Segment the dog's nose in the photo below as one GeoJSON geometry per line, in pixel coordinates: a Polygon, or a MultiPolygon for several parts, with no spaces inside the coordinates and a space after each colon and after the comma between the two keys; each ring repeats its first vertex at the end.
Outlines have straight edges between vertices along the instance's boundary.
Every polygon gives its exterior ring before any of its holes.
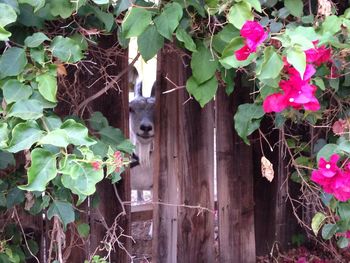
{"type": "Polygon", "coordinates": [[[144,132],[148,132],[152,131],[153,128],[152,125],[141,124],[140,126],[140,130],[142,130],[144,132]]]}

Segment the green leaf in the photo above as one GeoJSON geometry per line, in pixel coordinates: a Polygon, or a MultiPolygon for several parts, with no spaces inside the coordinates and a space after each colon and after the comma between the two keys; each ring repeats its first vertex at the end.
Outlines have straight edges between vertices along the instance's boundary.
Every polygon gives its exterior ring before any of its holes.
{"type": "Polygon", "coordinates": [[[45,53],[44,49],[32,49],[34,48],[30,49],[30,55],[33,61],[38,63],[42,65],[44,64],[45,60],[45,53]]]}
{"type": "Polygon", "coordinates": [[[6,205],[7,209],[11,208],[16,205],[22,203],[25,199],[24,192],[19,189],[18,187],[15,187],[10,189],[6,197],[6,205]]]}
{"type": "Polygon", "coordinates": [[[38,143],[38,144],[43,145],[51,145],[63,148],[65,148],[69,145],[69,141],[67,133],[63,130],[62,129],[58,129],[56,130],[55,130],[48,132],[48,134],[41,138],[41,139],[38,143]]]}
{"type": "Polygon", "coordinates": [[[71,16],[73,12],[74,10],[75,12],[75,6],[69,1],[71,0],[56,0],[54,1],[50,1],[50,10],[52,15],[55,16],[59,16],[64,19],[65,19],[71,16]]]}
{"type": "Polygon", "coordinates": [[[66,167],[63,167],[61,171],[62,172],[62,176],[61,180],[63,185],[67,188],[71,190],[75,194],[88,196],[93,194],[96,190],[96,184],[103,179],[103,169],[95,170],[90,163],[86,163],[78,162],[76,159],[66,160],[66,167]]]}
{"type": "Polygon", "coordinates": [[[52,54],[63,62],[69,62],[74,63],[82,59],[83,57],[82,51],[80,46],[72,39],[63,37],[64,36],[58,36],[53,39],[53,40],[50,47],[52,54]]]}
{"type": "Polygon", "coordinates": [[[342,237],[339,238],[337,242],[337,246],[342,249],[347,248],[349,245],[349,241],[347,237],[342,236],[342,237]]]}
{"type": "Polygon", "coordinates": [[[331,239],[336,232],[337,232],[338,228],[339,227],[335,224],[325,224],[322,229],[322,238],[326,240],[327,240],[331,239]]]}
{"type": "Polygon", "coordinates": [[[256,11],[260,13],[262,12],[261,5],[260,1],[258,0],[246,0],[250,5],[251,3],[251,5],[256,11]]]}
{"type": "Polygon", "coordinates": [[[30,98],[31,100],[38,101],[44,109],[45,108],[52,108],[56,107],[57,104],[55,103],[50,102],[45,99],[38,91],[34,90],[34,91],[31,97],[30,98]]]}
{"type": "Polygon", "coordinates": [[[51,180],[55,178],[57,174],[56,161],[56,156],[50,152],[41,148],[37,148],[31,151],[31,165],[28,171],[28,184],[23,186],[19,186],[20,189],[30,191],[45,191],[47,185],[51,180]]]}
{"type": "Polygon", "coordinates": [[[64,130],[67,134],[69,143],[73,144],[74,145],[83,145],[90,146],[96,143],[96,141],[92,139],[88,136],[88,130],[85,126],[80,123],[78,123],[74,120],[72,119],[68,119],[62,124],[61,129],[64,130]]]}
{"type": "Polygon", "coordinates": [[[56,77],[51,75],[47,72],[36,77],[36,81],[38,82],[38,89],[40,93],[47,101],[54,102],[54,103],[57,102],[56,96],[57,90],[57,79],[56,77]]]}
{"type": "Polygon", "coordinates": [[[194,78],[193,76],[188,79],[186,84],[186,88],[189,93],[194,96],[194,97],[200,104],[202,108],[211,100],[212,100],[216,93],[218,87],[218,83],[216,77],[214,76],[210,79],[203,83],[198,83],[195,77],[194,78]]]}
{"type": "Polygon", "coordinates": [[[250,145],[250,144],[247,137],[260,127],[260,123],[263,116],[264,116],[264,112],[262,107],[261,105],[251,104],[241,104],[238,108],[238,109],[234,117],[234,125],[236,130],[238,134],[243,140],[246,144],[250,145]]]}
{"type": "Polygon", "coordinates": [[[116,5],[114,9],[114,13],[116,16],[117,17],[123,12],[129,8],[132,4],[131,1],[127,0],[119,0],[116,5]]]}
{"type": "Polygon", "coordinates": [[[34,7],[34,12],[36,12],[43,7],[44,7],[45,3],[45,0],[19,0],[18,2],[22,4],[28,4],[34,7]]]}
{"type": "Polygon", "coordinates": [[[89,124],[91,128],[97,131],[101,130],[101,129],[109,126],[108,121],[103,115],[101,112],[93,112],[89,120],[89,124]]]}
{"type": "Polygon", "coordinates": [[[62,123],[61,119],[57,116],[53,114],[53,115],[44,116],[42,119],[42,121],[47,129],[51,131],[57,129],[59,129],[61,127],[62,123]]]}
{"type": "Polygon", "coordinates": [[[103,128],[99,131],[99,133],[101,137],[101,141],[96,144],[97,149],[93,148],[95,153],[95,149],[99,151],[99,155],[104,155],[108,148],[108,145],[112,147],[114,151],[115,150],[118,149],[128,153],[130,154],[134,148],[128,139],[127,141],[120,129],[117,129],[110,126],[107,127],[103,128]],[[126,143],[128,147],[126,149],[126,143]]]}
{"type": "Polygon", "coordinates": [[[5,169],[9,166],[13,166],[17,163],[16,162],[14,158],[13,154],[12,154],[8,152],[0,151],[0,169],[5,169]]]}
{"type": "Polygon", "coordinates": [[[251,11],[251,5],[246,2],[242,2],[236,3],[231,7],[227,18],[229,22],[235,26],[236,28],[241,29],[244,23],[248,20],[254,20],[254,17],[251,11]]]}
{"type": "Polygon", "coordinates": [[[0,25],[1,27],[5,27],[7,25],[16,21],[17,20],[17,16],[16,12],[13,7],[9,5],[4,3],[0,3],[0,25]]]}
{"type": "Polygon", "coordinates": [[[114,19],[113,14],[101,11],[98,7],[92,7],[92,11],[93,10],[95,15],[99,20],[103,22],[106,31],[109,32],[112,30],[113,26],[115,23],[114,19]]]}
{"type": "Polygon", "coordinates": [[[32,48],[37,47],[43,43],[45,41],[50,40],[45,34],[41,32],[36,32],[38,33],[35,33],[31,36],[27,37],[24,42],[26,46],[32,48]]]}
{"type": "Polygon", "coordinates": [[[170,40],[172,40],[172,34],[175,30],[176,28],[179,24],[179,22],[182,17],[183,13],[181,5],[175,2],[170,3],[166,4],[160,15],[154,19],[154,22],[157,28],[159,33],[166,38],[170,40]]]}
{"type": "Polygon", "coordinates": [[[77,229],[80,236],[84,238],[87,238],[90,232],[90,226],[88,224],[84,223],[80,224],[78,224],[77,229]]]}
{"type": "Polygon", "coordinates": [[[350,204],[348,203],[339,203],[338,206],[338,213],[341,221],[342,220],[350,220],[350,204]]]}
{"type": "Polygon", "coordinates": [[[191,36],[180,26],[179,26],[176,31],[176,37],[179,41],[184,43],[185,48],[190,51],[195,52],[196,50],[196,45],[193,40],[191,36]]]}
{"type": "MultiPolygon", "coordinates": [[[[222,53],[227,45],[235,38],[238,37],[237,39],[241,39],[239,36],[240,36],[240,32],[231,24],[227,24],[226,26],[215,35],[214,35],[212,43],[213,47],[217,52],[222,53]]],[[[238,43],[238,46],[243,46],[243,41],[240,41],[240,43],[238,43]]],[[[232,52],[238,49],[238,47],[234,47],[230,55],[232,55],[232,52]]]]}
{"type": "Polygon", "coordinates": [[[28,121],[24,123],[20,123],[15,126],[12,131],[12,138],[9,144],[9,146],[6,150],[10,152],[15,153],[26,149],[30,149],[32,145],[38,141],[43,135],[44,132],[39,128],[38,124],[34,121],[28,121]]]}
{"type": "Polygon", "coordinates": [[[128,13],[125,17],[123,22],[122,25],[122,31],[125,37],[126,38],[135,37],[141,35],[152,21],[152,13],[144,8],[139,8],[133,7],[128,13]]]}
{"type": "Polygon", "coordinates": [[[287,51],[287,61],[299,72],[301,79],[303,79],[306,67],[306,56],[304,51],[299,48],[295,47],[290,49],[287,51]]]}
{"type": "Polygon", "coordinates": [[[8,49],[2,54],[2,55],[0,59],[0,77],[3,78],[9,76],[16,76],[20,74],[24,69],[28,62],[26,57],[25,50],[21,48],[13,47],[8,49]]]}
{"type": "Polygon", "coordinates": [[[74,222],[75,218],[74,210],[73,209],[72,204],[65,201],[54,200],[50,206],[47,212],[48,220],[49,218],[50,221],[53,216],[57,216],[61,221],[64,225],[66,227],[68,223],[74,222]]]}
{"type": "Polygon", "coordinates": [[[323,79],[319,77],[317,77],[313,79],[314,84],[317,86],[323,91],[325,90],[325,85],[323,79]]]}
{"type": "Polygon", "coordinates": [[[311,226],[312,229],[315,235],[316,237],[318,233],[318,232],[321,228],[323,224],[326,217],[323,213],[319,212],[317,213],[316,213],[312,219],[311,226]]]}
{"type": "Polygon", "coordinates": [[[10,79],[5,82],[2,87],[3,93],[5,100],[8,104],[18,101],[22,99],[27,99],[31,96],[32,92],[33,92],[31,87],[27,85],[25,85],[17,80],[13,79],[10,79]]]}
{"type": "Polygon", "coordinates": [[[303,14],[303,1],[301,0],[284,0],[284,4],[285,6],[292,15],[296,17],[301,17],[303,14]]]}
{"type": "Polygon", "coordinates": [[[10,117],[16,117],[20,118],[24,120],[34,120],[39,118],[43,116],[43,107],[39,101],[35,100],[27,99],[29,100],[20,100],[15,103],[14,104],[10,109],[7,116],[10,117]]]}
{"type": "Polygon", "coordinates": [[[283,68],[283,62],[279,54],[275,51],[274,47],[270,46],[269,45],[264,51],[263,61],[259,70],[257,69],[258,78],[261,79],[275,79],[280,73],[283,68]]]}
{"type": "Polygon", "coordinates": [[[193,75],[195,78],[197,83],[200,84],[210,79],[214,76],[218,66],[218,63],[211,53],[208,48],[207,48],[203,45],[199,45],[198,47],[198,51],[192,53],[191,67],[193,75]]]}
{"type": "Polygon", "coordinates": [[[322,33],[334,35],[336,33],[341,30],[342,22],[342,18],[339,17],[334,15],[332,15],[326,17],[324,22],[323,22],[321,27],[322,33]]]}
{"type": "Polygon", "coordinates": [[[335,153],[337,153],[337,151],[338,145],[334,144],[325,144],[327,145],[323,146],[317,154],[317,164],[322,156],[324,159],[329,160],[330,156],[335,153]]]}
{"type": "Polygon", "coordinates": [[[11,32],[10,32],[6,30],[1,26],[0,27],[0,41],[8,41],[9,37],[12,35],[11,32]]]}
{"type": "Polygon", "coordinates": [[[147,62],[147,61],[155,56],[160,48],[162,48],[164,43],[164,39],[158,32],[156,26],[152,25],[151,25],[137,38],[138,47],[143,59],[147,62]]]}

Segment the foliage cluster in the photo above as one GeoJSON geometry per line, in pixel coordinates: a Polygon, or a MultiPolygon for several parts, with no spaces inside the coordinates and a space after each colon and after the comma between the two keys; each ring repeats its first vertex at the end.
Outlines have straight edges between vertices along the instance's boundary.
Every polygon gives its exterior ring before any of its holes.
{"type": "MultiPolygon", "coordinates": [[[[234,92],[234,80],[237,70],[243,71],[250,86],[253,102],[240,105],[234,119],[235,128],[244,141],[249,144],[248,136],[258,129],[263,118],[267,116],[272,117],[275,127],[283,130],[291,123],[308,126],[312,130],[322,127],[316,134],[317,143],[311,143],[309,138],[296,133],[280,139],[282,143],[287,145],[295,172],[291,175],[292,179],[302,184],[302,188],[318,198],[311,226],[316,234],[322,226],[322,235],[324,239],[336,238],[339,247],[347,247],[348,240],[345,234],[350,228],[349,204],[326,193],[310,180],[311,170],[316,169],[317,162],[321,157],[327,159],[336,152],[344,159],[350,155],[348,105],[350,80],[348,72],[350,9],[338,15],[336,6],[329,0],[310,1],[294,0],[205,0],[175,0],[156,4],[142,0],[131,1],[127,0],[71,0],[46,1],[42,0],[0,0],[0,37],[2,52],[0,59],[0,115],[0,168],[7,171],[0,181],[0,209],[7,210],[19,204],[31,202],[26,208],[31,214],[37,214],[46,209],[49,218],[58,217],[64,226],[76,220],[74,208],[95,192],[95,185],[105,177],[118,181],[121,173],[129,161],[125,153],[130,153],[133,147],[124,137],[120,131],[108,125],[107,119],[95,112],[87,122],[75,116],[58,117],[55,113],[57,102],[58,76],[64,73],[66,66],[82,63],[90,48],[98,43],[100,34],[117,34],[120,47],[127,47],[130,37],[137,37],[139,51],[144,60],[149,60],[169,41],[174,41],[181,47],[191,53],[192,76],[187,80],[186,89],[203,107],[214,97],[220,84],[224,84],[228,95],[234,92]],[[319,108],[307,108],[302,99],[297,106],[288,97],[284,109],[270,110],[262,106],[269,96],[284,96],[288,93],[282,85],[291,78],[291,68],[295,77],[290,89],[318,101],[319,108]],[[242,28],[247,22],[255,20],[267,34],[251,50],[242,28]],[[311,64],[308,58],[308,52],[317,52],[322,48],[330,50],[330,57],[321,64],[312,65],[314,72],[305,80],[304,76],[311,64]],[[332,132],[330,128],[339,118],[342,132],[332,132]],[[243,49],[249,53],[243,60],[234,54],[243,49]],[[55,33],[50,30],[54,24],[60,26],[61,30],[55,33]],[[20,153],[25,153],[21,161],[20,153]]],[[[24,253],[14,253],[15,240],[8,241],[4,235],[0,244],[0,256],[12,262],[22,262],[24,253]]],[[[87,233],[85,225],[81,233],[87,233]]]]}

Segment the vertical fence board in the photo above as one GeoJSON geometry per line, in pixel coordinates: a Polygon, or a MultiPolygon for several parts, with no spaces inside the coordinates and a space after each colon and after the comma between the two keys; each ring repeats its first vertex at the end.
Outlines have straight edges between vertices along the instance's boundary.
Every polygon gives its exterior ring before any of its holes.
{"type": "Polygon", "coordinates": [[[235,88],[234,95],[227,96],[223,88],[219,88],[216,100],[217,148],[217,178],[218,200],[219,230],[219,251],[220,262],[224,263],[235,262],[255,262],[255,241],[254,218],[253,181],[253,162],[252,149],[248,146],[244,144],[234,130],[233,122],[233,117],[238,105],[246,101],[247,87],[241,87],[238,82],[235,88]]]}
{"type": "MultiPolygon", "coordinates": [[[[177,147],[178,141],[177,131],[178,99],[178,94],[174,93],[166,95],[161,93],[169,88],[169,84],[165,78],[164,73],[168,71],[170,67],[170,59],[172,62],[177,59],[168,57],[163,53],[158,57],[157,70],[156,111],[156,123],[155,154],[153,200],[157,202],[176,204],[178,203],[177,191],[178,185],[177,179],[178,159],[178,151],[177,147]]],[[[153,250],[153,258],[154,262],[166,263],[169,262],[176,262],[177,221],[177,207],[173,206],[159,205],[155,205],[153,216],[154,225],[153,250]]],[[[183,84],[183,79],[177,79],[183,75],[183,69],[173,63],[173,67],[169,72],[169,77],[176,83],[183,84]]]]}
{"type": "Polygon", "coordinates": [[[213,104],[209,104],[204,111],[194,100],[182,105],[188,98],[188,94],[183,88],[169,94],[162,94],[162,92],[175,88],[172,82],[179,86],[184,86],[188,75],[188,68],[184,68],[187,62],[178,50],[169,52],[163,51],[159,59],[158,66],[157,117],[158,121],[156,144],[158,148],[156,152],[154,200],[166,203],[179,205],[178,207],[163,205],[156,206],[154,213],[154,230],[153,259],[157,262],[179,262],[183,263],[190,262],[214,262],[214,215],[207,212],[198,214],[199,210],[182,207],[181,205],[202,206],[213,210],[214,206],[213,195],[213,167],[214,160],[213,135],[214,127],[213,104]]]}
{"type": "MultiPolygon", "coordinates": [[[[90,252],[94,252],[106,234],[106,228],[101,222],[101,215],[105,220],[106,225],[110,228],[116,217],[122,210],[112,185],[109,180],[105,180],[97,185],[97,191],[100,197],[100,202],[98,208],[91,210],[91,217],[90,221],[91,225],[90,252]]],[[[110,90],[108,94],[97,99],[93,103],[93,107],[94,111],[101,111],[109,121],[110,125],[116,127],[120,128],[127,137],[129,136],[128,113],[128,77],[126,73],[118,83],[121,92],[110,90]]],[[[124,201],[130,201],[131,196],[130,189],[130,183],[129,170],[123,173],[121,181],[117,183],[117,188],[120,198],[124,201]]],[[[116,75],[128,66],[128,61],[127,50],[117,58],[116,64],[109,67],[109,74],[116,75]]],[[[120,263],[129,262],[130,259],[126,252],[119,248],[116,242],[115,250],[111,255],[111,261],[120,263]]],[[[123,234],[130,236],[130,207],[125,206],[127,215],[120,218],[119,225],[123,230],[123,234]]],[[[126,250],[130,252],[131,247],[130,238],[121,237],[119,241],[123,244],[126,250]]],[[[112,37],[106,38],[103,44],[107,48],[117,42],[112,37]]]]}
{"type": "MultiPolygon", "coordinates": [[[[179,105],[180,109],[179,114],[179,152],[180,164],[178,176],[179,180],[179,203],[184,205],[197,206],[197,205],[214,210],[214,111],[214,102],[208,103],[202,110],[198,103],[193,100],[184,105],[179,105]]],[[[214,213],[208,212],[199,213],[199,210],[190,208],[180,207],[178,210],[179,214],[178,219],[178,239],[177,246],[178,250],[177,257],[177,262],[214,262],[215,257],[214,246],[214,213]]],[[[187,95],[186,91],[180,91],[181,98],[180,103],[186,100],[187,95]]]]}

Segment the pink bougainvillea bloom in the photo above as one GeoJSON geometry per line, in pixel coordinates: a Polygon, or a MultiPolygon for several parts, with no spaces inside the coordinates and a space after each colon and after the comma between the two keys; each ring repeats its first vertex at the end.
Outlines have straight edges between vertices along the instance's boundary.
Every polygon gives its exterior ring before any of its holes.
{"type": "Polygon", "coordinates": [[[244,43],[245,45],[240,49],[234,52],[236,59],[240,61],[246,60],[250,54],[256,52],[257,47],[267,39],[268,35],[268,34],[264,29],[258,22],[252,21],[246,21],[240,31],[240,35],[244,38],[244,43]]]}
{"type": "Polygon", "coordinates": [[[340,169],[337,165],[337,163],[340,157],[338,154],[334,154],[330,157],[330,161],[326,161],[324,158],[320,158],[319,163],[319,169],[312,172],[311,179],[313,181],[317,183],[322,186],[325,192],[332,194],[334,193],[334,186],[336,178],[341,174],[341,170],[340,169]]]}
{"type": "Polygon", "coordinates": [[[350,198],[350,174],[347,172],[343,172],[339,177],[338,175],[336,179],[334,182],[333,189],[333,193],[334,197],[340,201],[342,201],[344,202],[349,200],[350,198]]]}
{"type": "Polygon", "coordinates": [[[340,170],[337,164],[340,158],[341,157],[337,154],[333,154],[330,158],[329,161],[327,161],[323,158],[322,157],[320,158],[318,166],[319,166],[319,170],[321,171],[324,176],[329,178],[335,176],[337,172],[341,171],[340,170]]]}
{"type": "MultiPolygon", "coordinates": [[[[309,110],[314,111],[319,110],[320,106],[318,101],[316,97],[314,96],[317,89],[317,86],[311,85],[306,81],[301,79],[299,74],[294,68],[292,74],[289,80],[284,80],[280,81],[279,85],[282,89],[284,93],[277,93],[267,96],[263,103],[263,108],[265,112],[280,112],[288,107],[292,107],[296,109],[301,109],[303,106],[305,110],[309,110]]],[[[314,73],[310,72],[306,72],[305,78],[309,76],[314,73]]]]}
{"type": "MultiPolygon", "coordinates": [[[[316,72],[316,70],[313,65],[309,64],[307,64],[305,70],[302,81],[303,80],[309,82],[311,78],[316,72]]],[[[291,66],[289,67],[287,67],[287,71],[291,79],[292,78],[301,79],[300,76],[299,72],[294,68],[291,66]]]]}
{"type": "Polygon", "coordinates": [[[235,52],[235,56],[237,60],[242,61],[246,60],[252,52],[251,51],[247,45],[244,45],[242,48],[236,51],[235,52]]]}
{"type": "Polygon", "coordinates": [[[258,22],[252,21],[246,21],[240,31],[241,36],[245,38],[245,43],[249,48],[252,52],[255,52],[257,47],[266,40],[268,36],[267,31],[266,33],[264,29],[258,22]]]}
{"type": "Polygon", "coordinates": [[[273,112],[280,112],[284,110],[288,105],[288,101],[286,101],[286,97],[284,94],[280,93],[275,93],[266,97],[263,103],[263,108],[264,112],[268,113],[273,112]]]}
{"type": "Polygon", "coordinates": [[[98,171],[101,167],[101,166],[100,162],[96,161],[92,162],[91,164],[93,168],[93,170],[98,171]]]}
{"type": "Polygon", "coordinates": [[[324,158],[320,158],[318,170],[313,171],[311,176],[311,180],[317,183],[322,186],[324,191],[333,195],[338,200],[344,202],[350,200],[350,176],[349,163],[344,163],[345,169],[339,168],[337,164],[339,160],[340,156],[337,154],[333,154],[328,162],[324,158]]]}
{"type": "Polygon", "coordinates": [[[315,48],[309,49],[305,51],[306,56],[306,60],[308,63],[312,63],[316,65],[316,66],[320,66],[321,64],[329,62],[331,57],[331,49],[324,46],[316,47],[317,42],[314,42],[315,48]]]}

